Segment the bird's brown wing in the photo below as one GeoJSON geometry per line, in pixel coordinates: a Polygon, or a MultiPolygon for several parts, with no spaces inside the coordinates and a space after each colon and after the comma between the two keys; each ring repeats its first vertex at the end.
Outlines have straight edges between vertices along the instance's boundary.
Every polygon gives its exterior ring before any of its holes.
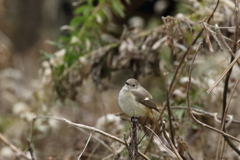
{"type": "Polygon", "coordinates": [[[156,106],[156,105],[153,100],[149,97],[147,97],[144,95],[140,93],[135,91],[131,91],[134,96],[135,96],[135,100],[140,103],[146,106],[147,107],[151,108],[159,112],[159,111],[156,106]]]}

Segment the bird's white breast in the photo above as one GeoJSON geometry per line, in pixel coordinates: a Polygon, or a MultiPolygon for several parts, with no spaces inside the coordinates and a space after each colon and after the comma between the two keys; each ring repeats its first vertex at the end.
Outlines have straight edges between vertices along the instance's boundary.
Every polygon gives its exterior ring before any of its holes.
{"type": "Polygon", "coordinates": [[[140,103],[136,101],[134,95],[129,91],[123,88],[122,88],[119,94],[118,100],[120,107],[124,113],[131,117],[137,117],[146,115],[148,112],[148,108],[140,103]]]}

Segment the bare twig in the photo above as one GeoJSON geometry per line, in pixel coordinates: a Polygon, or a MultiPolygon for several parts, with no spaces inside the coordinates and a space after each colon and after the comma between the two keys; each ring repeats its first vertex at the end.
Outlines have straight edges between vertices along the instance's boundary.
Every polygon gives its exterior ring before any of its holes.
{"type": "MultiPolygon", "coordinates": [[[[128,145],[126,132],[124,132],[124,141],[127,148],[128,151],[129,149],[129,145],[128,145]]],[[[145,154],[145,153],[144,152],[144,154],[145,154]]]]}
{"type": "MultiPolygon", "coordinates": [[[[97,159],[101,160],[100,159],[102,160],[104,157],[104,155],[100,154],[95,154],[89,153],[85,151],[83,154],[83,156],[90,157],[90,155],[92,159],[94,159],[99,160],[97,159]]],[[[75,151],[74,154],[74,155],[78,155],[80,153],[75,151]]]]}
{"type": "MultiPolygon", "coordinates": [[[[191,108],[192,113],[195,115],[203,115],[210,116],[214,118],[216,122],[221,123],[222,118],[221,117],[217,117],[218,113],[213,113],[198,109],[194,108],[191,108]]],[[[240,124],[240,120],[236,120],[232,118],[232,115],[228,115],[226,116],[230,118],[229,119],[225,119],[225,122],[229,123],[233,123],[240,124]]],[[[171,109],[184,109],[188,110],[188,107],[176,106],[171,106],[171,109]]]]}
{"type": "Polygon", "coordinates": [[[223,159],[223,154],[226,147],[226,141],[223,141],[222,147],[222,151],[220,157],[221,158],[223,159]]]}
{"type": "Polygon", "coordinates": [[[225,145],[225,144],[221,135],[218,135],[218,139],[217,146],[216,156],[215,160],[218,160],[219,159],[219,155],[223,155],[223,149],[225,145]]]}
{"type": "Polygon", "coordinates": [[[88,144],[89,143],[93,133],[95,132],[91,132],[89,137],[86,143],[84,148],[79,156],[78,155],[78,160],[80,160],[80,159],[86,148],[88,144]]]}
{"type": "MultiPolygon", "coordinates": [[[[237,27],[235,26],[227,26],[229,27],[224,26],[226,27],[222,26],[217,28],[222,29],[235,29],[237,27]]],[[[215,26],[208,24],[204,22],[201,22],[205,24],[203,25],[209,26],[215,28],[215,26]]],[[[229,40],[231,40],[230,38],[229,40]]],[[[226,38],[227,38],[227,37],[226,36],[226,38]]]]}
{"type": "MultiPolygon", "coordinates": [[[[228,86],[230,77],[232,72],[232,68],[235,63],[230,63],[233,64],[227,73],[224,86],[223,96],[222,113],[222,117],[221,130],[225,132],[226,131],[225,126],[225,121],[229,106],[227,103],[228,86]]],[[[238,39],[239,32],[238,21],[238,4],[237,0],[235,2],[235,21],[236,25],[235,32],[234,41],[236,42],[238,39]]],[[[225,140],[234,151],[239,155],[240,155],[240,151],[230,140],[227,136],[223,136],[225,140]]],[[[233,46],[233,50],[232,48],[233,53],[236,53],[237,47],[237,46],[234,42],[233,46]]],[[[231,56],[231,62],[237,61],[237,59],[236,59],[238,56],[234,58],[234,56],[231,56]]],[[[219,157],[222,158],[221,156],[219,157]]],[[[220,154],[222,155],[224,154],[220,154]]]]}
{"type": "Polygon", "coordinates": [[[12,149],[16,154],[16,155],[21,157],[27,160],[31,160],[31,158],[30,158],[21,151],[14,145],[10,142],[0,133],[0,140],[6,145],[12,149]]]}
{"type": "MultiPolygon", "coordinates": [[[[105,147],[110,151],[112,152],[112,150],[104,141],[93,135],[92,134],[92,138],[93,138],[105,147]]],[[[76,128],[79,130],[88,135],[90,134],[88,132],[81,128],[76,128]]]]}
{"type": "MultiPolygon", "coordinates": [[[[213,26],[205,22],[200,22],[200,23],[204,28],[205,29],[210,32],[215,40],[220,44],[219,42],[220,42],[218,39],[215,38],[220,37],[221,42],[223,42],[222,40],[224,40],[224,42],[223,44],[227,44],[225,40],[229,40],[228,41],[233,43],[239,47],[239,43],[238,45],[237,41],[232,40],[232,39],[225,36],[221,34],[222,33],[218,31],[221,31],[218,29],[227,28],[233,28],[231,27],[220,27],[216,24],[217,25],[213,26]],[[216,31],[216,32],[211,29],[210,27],[213,27],[216,31]]],[[[228,47],[225,48],[229,49],[228,47]]]]}
{"type": "Polygon", "coordinates": [[[210,93],[219,83],[223,78],[229,71],[237,61],[240,57],[240,54],[238,54],[235,58],[228,66],[223,72],[216,82],[215,82],[213,86],[208,89],[207,93],[210,93]]]}
{"type": "MultiPolygon", "coordinates": [[[[235,54],[230,47],[226,41],[225,38],[224,39],[220,29],[219,28],[217,24],[216,27],[216,31],[217,31],[219,36],[218,36],[220,40],[223,44],[225,47],[226,49],[227,47],[227,50],[230,55],[231,56],[235,58],[235,54]]],[[[238,66],[240,64],[237,60],[238,66]]],[[[234,43],[237,44],[237,42],[234,43]]]]}
{"type": "MultiPolygon", "coordinates": [[[[198,39],[202,34],[204,30],[204,28],[202,28],[198,35],[196,37],[192,42],[190,46],[188,47],[186,52],[184,54],[181,60],[180,61],[178,66],[176,70],[175,71],[172,82],[171,83],[169,88],[169,92],[170,96],[168,97],[171,97],[172,93],[174,90],[175,82],[179,79],[180,75],[177,78],[177,75],[179,72],[180,67],[184,62],[185,59],[189,53],[189,52],[191,48],[196,42],[198,39]]],[[[209,23],[215,12],[219,4],[219,0],[218,0],[216,5],[213,11],[209,17],[208,16],[207,23],[209,23]]]]}
{"type": "Polygon", "coordinates": [[[202,122],[197,119],[196,118],[193,114],[191,110],[190,97],[189,95],[191,83],[191,75],[193,67],[194,66],[192,66],[196,56],[196,53],[194,57],[192,60],[189,70],[189,82],[187,88],[187,100],[188,108],[190,112],[190,114],[193,119],[194,120],[198,123],[202,125],[202,126],[210,129],[216,132],[229,137],[230,138],[240,143],[240,140],[235,137],[232,136],[224,132],[217,129],[202,122]]]}
{"type": "MultiPolygon", "coordinates": [[[[73,126],[78,128],[78,127],[93,131],[97,133],[101,134],[118,142],[127,146],[124,141],[112,135],[101,130],[97,129],[96,128],[81,124],[74,123],[64,118],[60,118],[56,117],[55,119],[57,119],[67,123],[68,125],[73,126]]],[[[145,155],[139,151],[138,150],[139,155],[143,157],[141,158],[147,159],[145,160],[149,160],[149,158],[145,155]]]]}
{"type": "Polygon", "coordinates": [[[226,115],[225,113],[223,119],[222,117],[222,122],[225,121],[226,123],[227,112],[229,108],[230,104],[231,101],[234,93],[236,89],[238,84],[239,84],[240,80],[240,79],[239,77],[233,88],[229,97],[229,98],[225,111],[226,111],[226,115]]]}
{"type": "Polygon", "coordinates": [[[172,142],[168,136],[166,131],[165,128],[165,124],[163,121],[163,132],[164,136],[167,140],[173,150],[175,154],[179,160],[183,160],[182,159],[180,155],[172,142]]]}
{"type": "Polygon", "coordinates": [[[174,158],[178,158],[177,157],[176,153],[174,153],[164,144],[160,138],[152,129],[147,126],[145,126],[146,128],[150,130],[153,134],[154,135],[156,136],[164,147],[169,153],[171,156],[174,156],[174,158]]]}
{"type": "MultiPolygon", "coordinates": [[[[149,149],[149,147],[153,139],[154,134],[151,134],[145,149],[143,153],[146,154],[148,149],[149,149]]],[[[155,125],[154,128],[155,130],[155,125]]]]}
{"type": "Polygon", "coordinates": [[[233,137],[233,136],[221,131],[217,129],[202,122],[195,118],[195,116],[191,113],[193,112],[190,112],[193,119],[198,123],[204,127],[205,127],[214,131],[220,134],[227,136],[232,139],[240,143],[240,140],[235,137],[233,137]]]}
{"type": "MultiPolygon", "coordinates": [[[[238,83],[239,83],[240,79],[240,77],[235,84],[232,91],[229,99],[227,104],[224,105],[226,105],[223,115],[221,123],[221,130],[224,131],[225,131],[226,127],[225,124],[228,110],[230,105],[231,99],[233,95],[238,83]]],[[[230,147],[234,150],[239,154],[240,152],[238,148],[227,138],[229,137],[225,137],[226,142],[230,145],[230,147]]],[[[226,94],[224,97],[225,98],[227,98],[226,94]]],[[[229,124],[228,122],[227,127],[229,124]]],[[[218,158],[217,156],[216,160],[218,158]]],[[[223,149],[222,150],[223,152],[223,149]]]]}
{"type": "Polygon", "coordinates": [[[35,157],[34,151],[29,140],[27,141],[28,143],[28,151],[29,151],[31,156],[31,160],[37,160],[36,155],[35,157]]]}
{"type": "MultiPolygon", "coordinates": [[[[94,145],[93,149],[91,149],[91,151],[87,159],[85,160],[91,160],[95,152],[99,147],[100,143],[96,143],[98,144],[94,145]]],[[[105,150],[105,152],[106,152],[106,151],[105,150]]],[[[83,153],[84,153],[84,152],[83,151],[83,153]]]]}
{"type": "MultiPolygon", "coordinates": [[[[175,141],[174,140],[175,136],[173,127],[172,122],[172,112],[170,108],[170,104],[169,99],[170,99],[169,96],[169,92],[168,88],[169,90],[168,86],[167,86],[166,91],[167,99],[166,105],[167,107],[168,115],[169,123],[170,133],[171,137],[170,135],[173,144],[175,145],[175,141]]],[[[168,84],[168,77],[166,74],[165,78],[166,76],[166,85],[169,85],[168,84]]]]}
{"type": "Polygon", "coordinates": [[[98,129],[97,128],[85,125],[72,122],[64,118],[61,118],[59,119],[67,123],[68,125],[73,126],[78,128],[78,127],[89,130],[93,131],[97,133],[99,133],[107,137],[119,142],[123,144],[125,144],[125,142],[118,138],[110,134],[98,129]]]}
{"type": "Polygon", "coordinates": [[[115,152],[117,153],[111,154],[103,158],[102,160],[106,160],[112,157],[112,156],[120,154],[123,150],[123,148],[124,150],[126,146],[122,146],[115,152]]]}

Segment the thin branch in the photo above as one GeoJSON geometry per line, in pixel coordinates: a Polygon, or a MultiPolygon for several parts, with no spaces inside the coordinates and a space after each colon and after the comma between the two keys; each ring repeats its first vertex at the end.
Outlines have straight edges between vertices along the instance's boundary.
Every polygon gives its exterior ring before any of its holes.
{"type": "Polygon", "coordinates": [[[218,160],[219,158],[219,154],[224,153],[222,151],[224,150],[219,150],[224,147],[222,146],[221,145],[222,141],[223,143],[222,136],[220,135],[218,135],[217,147],[216,152],[216,156],[215,160],[218,160]]]}
{"type": "MultiPolygon", "coordinates": [[[[112,152],[112,150],[104,141],[93,135],[92,134],[92,138],[93,138],[103,145],[105,147],[110,151],[112,152]]],[[[83,129],[81,128],[76,128],[78,129],[84,133],[88,135],[89,135],[89,133],[83,129]]]]}
{"type": "MultiPolygon", "coordinates": [[[[154,134],[153,133],[151,134],[145,149],[143,153],[146,154],[148,149],[149,149],[150,143],[152,142],[154,134]]],[[[154,125],[154,131],[156,127],[154,125]]]]}
{"type": "Polygon", "coordinates": [[[29,151],[31,156],[31,160],[37,160],[36,156],[35,156],[33,148],[31,145],[30,141],[28,139],[27,144],[28,142],[28,151],[29,151]]]}
{"type": "Polygon", "coordinates": [[[230,70],[240,57],[240,54],[238,54],[235,58],[228,66],[223,72],[221,75],[212,87],[210,87],[207,91],[207,93],[210,93],[219,83],[230,70]]]}
{"type": "Polygon", "coordinates": [[[238,84],[239,84],[240,80],[240,79],[239,77],[233,88],[229,97],[229,99],[227,103],[226,110],[225,108],[226,114],[225,113],[223,119],[222,117],[222,122],[225,121],[226,123],[226,118],[228,115],[227,114],[228,108],[229,110],[230,103],[232,99],[233,95],[234,94],[238,84]]]}
{"type": "MultiPolygon", "coordinates": [[[[101,130],[97,129],[96,128],[81,124],[74,123],[64,118],[57,118],[59,117],[55,118],[58,119],[62,121],[67,123],[68,125],[73,126],[77,128],[79,127],[82,128],[93,131],[97,133],[101,134],[118,142],[127,146],[124,141],[112,135],[101,130]]],[[[151,160],[148,157],[139,151],[138,150],[139,155],[143,157],[142,158],[146,159],[147,160],[151,160]]]]}
{"type": "MultiPolygon", "coordinates": [[[[125,145],[127,149],[128,150],[129,150],[129,146],[127,140],[128,142],[126,132],[124,132],[124,139],[125,145]]],[[[144,152],[144,154],[145,154],[145,153],[144,152]]]]}
{"type": "MultiPolygon", "coordinates": [[[[231,67],[228,72],[226,76],[224,87],[223,96],[222,113],[222,117],[221,130],[225,132],[226,131],[225,126],[225,121],[229,106],[227,103],[227,99],[228,89],[229,81],[232,71],[232,67],[231,67]]],[[[234,41],[236,42],[238,39],[239,28],[238,25],[238,4],[237,0],[235,2],[235,21],[236,25],[235,32],[234,41]]],[[[223,136],[225,140],[234,151],[239,155],[240,155],[240,150],[232,143],[228,137],[224,136],[223,136]]],[[[236,53],[237,47],[237,46],[234,42],[233,47],[233,53],[236,53]]],[[[231,56],[231,62],[237,61],[236,58],[234,60],[234,56],[231,56]]],[[[235,64],[234,62],[233,64],[235,64]]],[[[221,156],[220,158],[222,158],[221,156]]]]}
{"type": "Polygon", "coordinates": [[[150,130],[153,134],[154,135],[156,136],[164,147],[165,149],[166,147],[166,149],[172,157],[173,155],[175,159],[176,157],[177,159],[177,154],[172,151],[164,144],[160,138],[152,129],[147,126],[145,126],[146,128],[150,130]]]}
{"type": "MultiPolygon", "coordinates": [[[[213,113],[198,109],[194,108],[191,108],[192,113],[195,115],[203,115],[210,116],[214,118],[216,122],[221,123],[222,118],[221,117],[217,117],[218,113],[213,113]]],[[[232,115],[228,115],[226,116],[230,118],[228,119],[226,119],[225,122],[229,123],[233,123],[240,124],[240,120],[234,120],[232,117],[232,115]]],[[[171,106],[171,109],[184,109],[188,110],[188,107],[176,106],[171,106]]]]}
{"type": "Polygon", "coordinates": [[[31,160],[31,158],[30,158],[21,151],[14,145],[10,142],[0,133],[0,139],[3,143],[9,147],[15,152],[17,156],[21,157],[27,160],[31,160]]]}
{"type": "Polygon", "coordinates": [[[223,141],[222,147],[222,151],[220,157],[221,158],[223,159],[224,149],[225,151],[226,145],[226,141],[223,141]]]}
{"type": "Polygon", "coordinates": [[[82,155],[86,149],[88,144],[89,143],[92,136],[94,132],[95,131],[91,132],[89,137],[86,143],[84,148],[81,153],[78,157],[78,160],[80,160],[80,159],[82,155]]]}
{"type": "Polygon", "coordinates": [[[214,131],[220,134],[227,136],[232,139],[240,143],[240,140],[233,136],[221,131],[217,129],[202,122],[195,118],[195,117],[192,113],[192,111],[190,112],[193,119],[198,123],[204,127],[205,127],[214,131]]]}
{"type": "Polygon", "coordinates": [[[196,56],[196,53],[194,57],[192,60],[189,70],[189,82],[187,86],[187,100],[188,108],[190,112],[190,114],[193,119],[194,120],[198,123],[204,127],[208,128],[216,132],[229,137],[230,138],[240,143],[240,140],[235,137],[217,129],[202,122],[197,119],[196,118],[192,112],[191,110],[190,97],[189,95],[191,83],[191,75],[193,67],[192,66],[196,56]]]}
{"type": "Polygon", "coordinates": [[[122,146],[113,154],[111,154],[103,158],[102,160],[106,160],[111,158],[112,156],[120,154],[123,150],[123,148],[124,150],[126,146],[122,146]]]}
{"type": "MultiPolygon", "coordinates": [[[[233,57],[235,58],[235,52],[232,51],[232,50],[226,41],[225,38],[224,39],[220,29],[219,28],[217,24],[216,27],[216,31],[217,31],[220,38],[220,40],[227,49],[228,53],[233,57]]],[[[232,42],[235,42],[236,45],[238,45],[237,42],[233,41],[232,39],[232,42]]],[[[238,65],[240,65],[240,64],[237,60],[238,65]]]]}
{"type": "MultiPolygon", "coordinates": [[[[169,124],[171,139],[173,144],[175,145],[175,141],[174,140],[175,136],[174,135],[174,131],[172,123],[172,112],[170,108],[170,104],[169,99],[170,99],[169,96],[169,92],[168,88],[169,90],[168,86],[166,90],[167,99],[167,103],[166,103],[168,114],[169,124]]],[[[166,86],[168,83],[168,77],[166,74],[165,78],[166,76],[166,86]]]]}
{"type": "MultiPolygon", "coordinates": [[[[236,29],[236,26],[231,26],[225,27],[227,26],[223,27],[225,26],[221,27],[217,27],[220,29],[236,29]]],[[[216,27],[214,26],[206,23],[206,22],[200,22],[205,24],[204,25],[214,28],[216,27]]],[[[239,25],[239,27],[240,27],[240,26],[239,25]]]]}
{"type": "MultiPolygon", "coordinates": [[[[226,43],[225,39],[229,41],[230,42],[234,43],[235,45],[239,46],[239,43],[238,45],[237,41],[232,40],[232,39],[225,36],[220,33],[222,32],[219,32],[219,29],[221,29],[224,27],[219,27],[217,24],[214,26],[207,24],[209,23],[204,22],[200,22],[201,25],[214,36],[218,36],[222,38],[220,39],[223,39],[226,43]],[[218,32],[215,32],[211,29],[208,27],[212,27],[218,32]]],[[[214,39],[217,37],[213,37],[214,39]]],[[[217,39],[216,41],[218,41],[217,39]]]]}
{"type": "MultiPolygon", "coordinates": [[[[95,152],[98,148],[100,144],[101,143],[97,143],[96,146],[95,144],[93,148],[91,148],[91,151],[87,159],[85,160],[91,160],[95,152]]],[[[106,150],[105,153],[107,152],[106,150]]],[[[84,152],[83,151],[83,153],[84,153],[84,152]]]]}
{"type": "Polygon", "coordinates": [[[168,136],[166,131],[165,128],[165,124],[163,121],[163,132],[164,136],[167,140],[174,152],[179,160],[183,160],[182,159],[174,145],[168,136]]]}
{"type": "MultiPolygon", "coordinates": [[[[173,92],[175,87],[175,80],[176,82],[179,78],[181,74],[177,77],[178,72],[179,74],[180,67],[183,63],[184,64],[185,59],[189,53],[190,50],[192,46],[196,43],[198,39],[202,34],[204,30],[204,28],[202,28],[198,35],[196,37],[192,42],[190,46],[188,47],[186,52],[184,54],[182,58],[179,63],[179,64],[176,69],[174,74],[173,79],[169,87],[169,92],[170,96],[169,96],[170,98],[173,92]]],[[[209,23],[215,12],[219,4],[219,0],[218,0],[216,5],[213,11],[209,17],[208,16],[207,23],[209,23]]]]}

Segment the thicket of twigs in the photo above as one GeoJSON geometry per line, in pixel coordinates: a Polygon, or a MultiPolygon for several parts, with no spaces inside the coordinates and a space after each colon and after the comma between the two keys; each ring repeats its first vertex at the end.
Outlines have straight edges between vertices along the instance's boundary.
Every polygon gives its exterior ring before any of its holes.
{"type": "MultiPolygon", "coordinates": [[[[25,97],[19,98],[21,102],[15,103],[12,108],[14,120],[22,119],[17,122],[11,120],[11,125],[2,127],[1,144],[1,156],[10,151],[10,157],[19,157],[23,159],[78,159],[120,159],[128,159],[128,148],[130,129],[129,117],[122,117],[116,113],[120,112],[117,102],[118,92],[127,78],[132,77],[139,79],[144,87],[150,91],[162,112],[157,116],[162,117],[157,123],[152,123],[147,119],[141,119],[138,133],[139,143],[139,159],[238,159],[240,154],[239,145],[239,134],[240,112],[238,108],[240,89],[239,55],[239,1],[226,0],[222,1],[199,1],[191,0],[180,2],[175,16],[167,16],[157,20],[153,19],[148,21],[157,23],[134,26],[140,19],[135,17],[133,26],[116,24],[114,20],[126,17],[124,8],[131,5],[131,1],[113,1],[103,0],[94,5],[94,1],[89,0],[83,3],[74,3],[76,10],[70,25],[60,28],[66,36],[61,36],[58,42],[49,42],[58,47],[59,51],[53,54],[44,52],[43,66],[40,71],[41,76],[37,86],[32,93],[33,97],[24,99],[25,97]],[[16,132],[16,127],[21,129],[16,132]]],[[[20,77],[8,77],[7,74],[1,74],[3,80],[16,82],[20,77]]],[[[9,121],[6,117],[3,121],[9,121]]]]}

